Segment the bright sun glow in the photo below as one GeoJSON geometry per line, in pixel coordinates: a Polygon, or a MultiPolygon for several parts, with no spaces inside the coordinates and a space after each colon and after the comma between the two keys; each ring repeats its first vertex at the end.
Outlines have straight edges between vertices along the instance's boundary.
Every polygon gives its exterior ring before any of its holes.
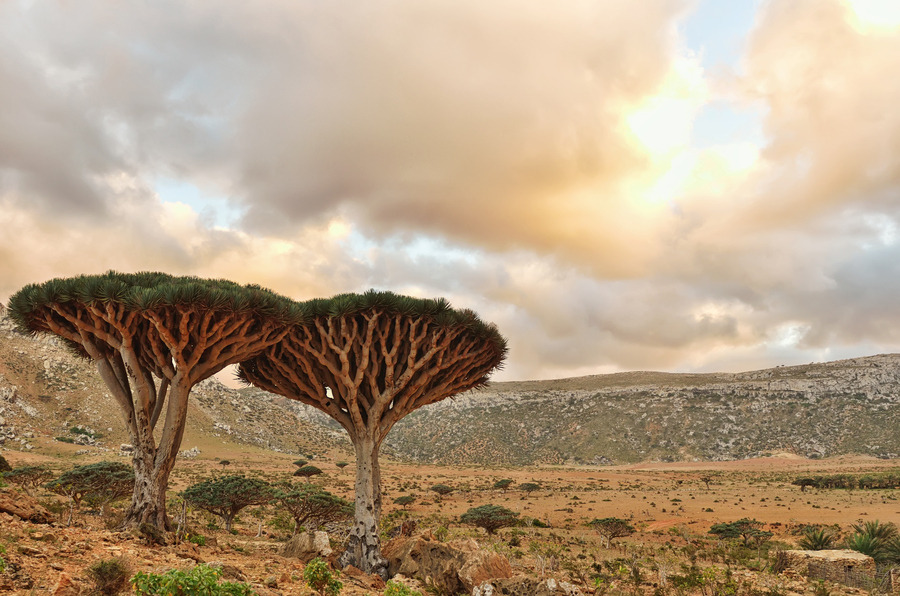
{"type": "Polygon", "coordinates": [[[866,27],[883,28],[893,28],[900,27],[900,1],[896,0],[844,0],[849,4],[860,24],[866,27]]]}

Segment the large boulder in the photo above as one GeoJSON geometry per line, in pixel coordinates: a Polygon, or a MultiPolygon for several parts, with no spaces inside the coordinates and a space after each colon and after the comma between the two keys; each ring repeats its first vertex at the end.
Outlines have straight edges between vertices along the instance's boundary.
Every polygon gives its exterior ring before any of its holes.
{"type": "Polygon", "coordinates": [[[0,488],[0,512],[4,512],[28,521],[35,523],[48,524],[54,522],[54,516],[33,498],[10,488],[0,488]]]}
{"type": "Polygon", "coordinates": [[[425,536],[405,537],[401,536],[385,544],[381,552],[388,562],[388,572],[390,576],[399,574],[416,579],[448,593],[471,592],[474,587],[490,579],[512,577],[512,570],[508,560],[498,553],[481,549],[474,540],[466,540],[442,543],[425,536]]]}
{"type": "Polygon", "coordinates": [[[306,532],[295,535],[281,547],[279,554],[286,557],[299,559],[305,563],[317,557],[326,557],[332,553],[329,538],[327,532],[318,531],[314,532],[306,532]]]}

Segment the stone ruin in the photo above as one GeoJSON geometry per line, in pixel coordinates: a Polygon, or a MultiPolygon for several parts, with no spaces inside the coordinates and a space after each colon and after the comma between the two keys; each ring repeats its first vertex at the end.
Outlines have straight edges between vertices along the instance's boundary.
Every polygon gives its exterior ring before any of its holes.
{"type": "MultiPolygon", "coordinates": [[[[782,552],[784,569],[782,573],[789,576],[801,577],[816,580],[825,580],[849,586],[868,588],[881,583],[882,579],[878,575],[875,561],[872,557],[853,550],[842,549],[843,550],[788,550],[782,552]]],[[[890,590],[894,592],[900,591],[900,574],[891,573],[889,582],[885,577],[884,591],[890,590]]]]}

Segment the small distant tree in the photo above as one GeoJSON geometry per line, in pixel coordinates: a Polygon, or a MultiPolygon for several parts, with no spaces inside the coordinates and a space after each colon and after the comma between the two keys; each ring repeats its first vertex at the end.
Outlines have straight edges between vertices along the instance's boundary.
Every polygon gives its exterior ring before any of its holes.
{"type": "Polygon", "coordinates": [[[305,465],[296,470],[293,475],[305,478],[307,482],[310,482],[310,478],[313,476],[323,474],[322,470],[315,466],[309,465],[305,465]]]}
{"type": "Polygon", "coordinates": [[[225,469],[225,468],[231,464],[230,460],[221,460],[218,464],[222,466],[223,472],[225,469]]]}
{"type": "Polygon", "coordinates": [[[803,477],[795,479],[793,482],[792,480],[792,485],[796,485],[800,487],[801,492],[805,492],[806,488],[810,486],[816,487],[818,483],[817,483],[816,479],[809,477],[803,477]]]}
{"type": "Polygon", "coordinates": [[[460,516],[460,522],[466,524],[473,525],[485,529],[489,535],[494,534],[500,528],[513,526],[517,524],[519,513],[510,510],[498,505],[483,505],[478,507],[470,509],[460,516]]]}
{"type": "Polygon", "coordinates": [[[431,487],[430,490],[438,494],[439,500],[443,497],[453,492],[455,490],[448,485],[442,484],[436,484],[431,487]]]}
{"type": "Polygon", "coordinates": [[[293,462],[292,463],[299,468],[301,468],[309,463],[308,460],[304,459],[298,459],[293,462]]]}
{"type": "Polygon", "coordinates": [[[12,470],[12,467],[2,455],[0,455],[0,474],[12,470]]]}
{"type": "Polygon", "coordinates": [[[231,532],[233,521],[239,512],[246,507],[265,504],[272,500],[274,492],[271,485],[260,479],[250,478],[240,475],[232,475],[213,479],[209,479],[190,486],[181,493],[182,498],[196,507],[207,511],[222,518],[225,524],[225,530],[231,532]]]}
{"type": "Polygon", "coordinates": [[[394,503],[400,506],[405,510],[416,500],[416,497],[411,495],[406,495],[394,499],[394,503]]]}
{"type": "Polygon", "coordinates": [[[105,514],[105,507],[114,501],[128,497],[132,494],[134,489],[135,475],[132,467],[120,462],[103,461],[99,463],[77,466],[65,472],[55,479],[45,484],[46,488],[54,493],[69,497],[77,509],[83,500],[92,506],[100,506],[101,514],[105,514]]]}
{"type": "Polygon", "coordinates": [[[27,495],[31,496],[31,489],[41,486],[53,477],[53,472],[44,466],[34,465],[16,467],[3,474],[4,479],[20,487],[27,495]]]}
{"type": "Polygon", "coordinates": [[[277,486],[274,497],[279,506],[289,512],[293,518],[295,523],[293,534],[298,533],[300,528],[306,525],[316,526],[352,517],[354,512],[353,503],[335,495],[318,486],[313,484],[293,485],[287,483],[277,486]]]}
{"type": "Polygon", "coordinates": [[[632,535],[636,530],[627,520],[614,517],[607,517],[609,518],[595,519],[588,523],[587,525],[593,528],[604,540],[609,546],[615,538],[625,537],[632,535]]]}
{"type": "Polygon", "coordinates": [[[495,482],[493,486],[494,489],[498,489],[504,492],[515,482],[511,479],[502,479],[495,482]]]}
{"type": "Polygon", "coordinates": [[[345,461],[340,461],[335,464],[338,469],[339,467],[339,470],[343,471],[343,469],[349,465],[349,463],[345,461]]]}
{"type": "Polygon", "coordinates": [[[753,545],[758,547],[773,536],[773,532],[762,530],[764,523],[754,519],[744,518],[733,522],[726,522],[715,524],[710,528],[709,533],[728,539],[733,539],[740,538],[745,546],[749,546],[753,545]]]}
{"type": "Polygon", "coordinates": [[[540,489],[540,485],[536,483],[527,482],[529,483],[524,483],[519,485],[519,489],[527,493],[531,493],[540,489]]]}

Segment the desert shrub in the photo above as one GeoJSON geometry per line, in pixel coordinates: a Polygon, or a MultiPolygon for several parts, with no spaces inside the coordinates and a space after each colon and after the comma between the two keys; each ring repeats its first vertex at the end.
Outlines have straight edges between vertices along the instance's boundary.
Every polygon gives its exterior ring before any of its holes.
{"type": "Polygon", "coordinates": [[[98,561],[88,568],[88,575],[92,582],[97,593],[105,595],[115,595],[125,590],[129,584],[129,578],[131,574],[131,569],[126,559],[122,558],[115,558],[98,561]]]}
{"type": "Polygon", "coordinates": [[[202,535],[198,534],[188,534],[185,536],[185,540],[198,546],[205,546],[206,542],[206,537],[202,535]]]}
{"type": "Polygon", "coordinates": [[[303,577],[309,587],[314,590],[321,596],[335,596],[340,593],[344,585],[336,579],[337,572],[332,573],[325,561],[318,557],[308,563],[305,568],[303,573],[303,577]]]}
{"type": "Polygon", "coordinates": [[[247,585],[239,582],[219,582],[222,573],[221,569],[201,564],[187,571],[173,570],[160,574],[139,572],[132,577],[131,582],[135,593],[139,595],[168,596],[193,596],[197,595],[224,596],[249,596],[256,593],[247,585]]]}
{"type": "Polygon", "coordinates": [[[421,592],[412,589],[402,583],[391,580],[387,582],[383,596],[423,596],[421,592]]]}
{"type": "Polygon", "coordinates": [[[517,524],[519,513],[510,510],[498,505],[483,505],[478,507],[470,509],[460,516],[460,522],[466,524],[473,525],[485,529],[489,534],[493,534],[500,528],[513,526],[517,524]]]}

